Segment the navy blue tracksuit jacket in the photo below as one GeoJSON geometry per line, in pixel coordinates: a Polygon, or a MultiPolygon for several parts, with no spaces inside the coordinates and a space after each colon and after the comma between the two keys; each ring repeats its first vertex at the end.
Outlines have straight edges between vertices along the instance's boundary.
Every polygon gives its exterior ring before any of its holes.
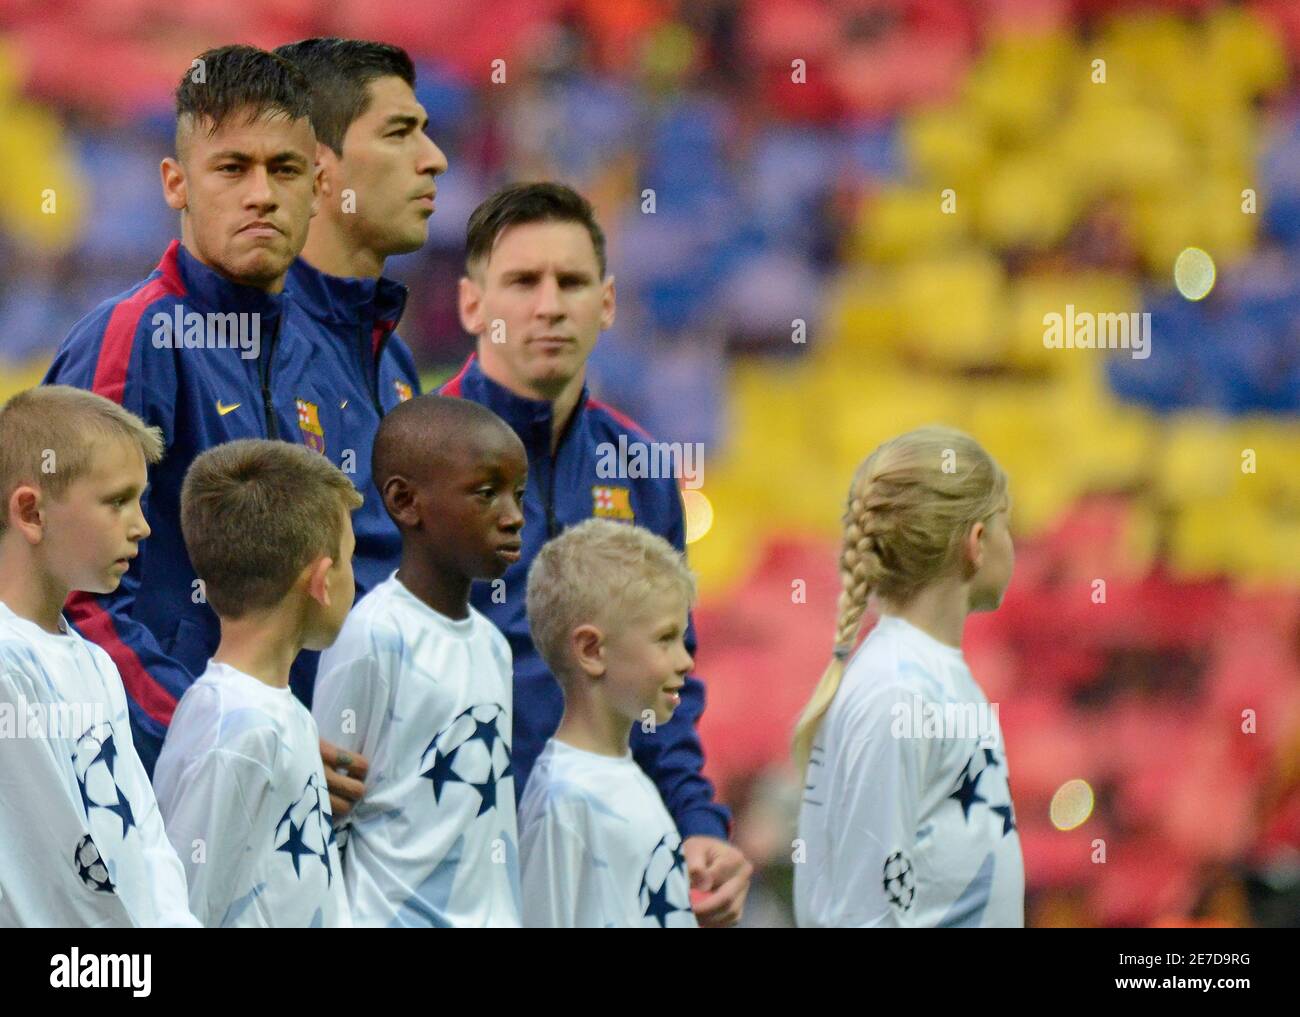
{"type": "MultiPolygon", "coordinates": [[[[128,697],[136,749],[150,775],[178,698],[206,666],[219,641],[219,622],[201,594],[182,539],[179,504],[182,479],[194,458],[209,447],[240,438],[273,438],[304,443],[322,452],[349,475],[366,501],[352,516],[357,542],[354,564],[359,597],[390,574],[400,558],[400,538],[372,484],[370,469],[371,448],[381,416],[420,389],[411,353],[394,333],[406,300],[406,287],[390,280],[342,279],[320,273],[300,259],[292,266],[284,294],[272,295],[227,281],[173,241],[154,272],[137,286],[103,303],[77,324],[62,344],[44,381],[91,389],[119,403],[164,433],[165,457],[150,472],[144,511],[152,532],[114,595],[73,595],[66,610],[78,631],[107,650],[120,671],[128,697]],[[258,315],[260,347],[255,358],[238,348],[188,348],[164,322],[182,322],[188,313],[258,315]]],[[[303,653],[294,667],[294,690],[308,703],[318,655],[303,653]]]]}

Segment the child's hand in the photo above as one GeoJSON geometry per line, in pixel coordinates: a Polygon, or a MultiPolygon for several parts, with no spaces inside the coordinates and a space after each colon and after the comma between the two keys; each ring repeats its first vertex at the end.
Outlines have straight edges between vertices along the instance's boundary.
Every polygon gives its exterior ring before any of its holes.
{"type": "Polygon", "coordinates": [[[321,739],[320,752],[325,771],[332,812],[336,819],[347,814],[364,793],[364,781],[368,774],[368,760],[358,753],[349,752],[321,739]]]}
{"type": "Polygon", "coordinates": [[[691,881],[690,900],[698,922],[704,928],[724,928],[735,924],[741,917],[753,867],[740,850],[725,841],[709,836],[697,835],[684,839],[683,846],[691,881]]]}

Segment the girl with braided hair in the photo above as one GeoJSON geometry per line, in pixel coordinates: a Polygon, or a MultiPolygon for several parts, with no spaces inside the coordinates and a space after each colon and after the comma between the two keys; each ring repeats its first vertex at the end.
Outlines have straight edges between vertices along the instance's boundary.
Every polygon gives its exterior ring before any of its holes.
{"type": "Polygon", "coordinates": [[[1013,570],[1014,552],[1007,522],[1010,506],[1005,474],[973,438],[949,428],[927,426],[881,444],[858,468],[850,488],[840,562],[842,583],[833,657],[796,726],[793,755],[806,776],[795,865],[795,913],[800,926],[1023,926],[1023,860],[1009,792],[1005,754],[996,714],[965,663],[960,647],[967,614],[998,608],[1013,570]],[[874,596],[880,619],[855,652],[859,626],[874,596]]]}

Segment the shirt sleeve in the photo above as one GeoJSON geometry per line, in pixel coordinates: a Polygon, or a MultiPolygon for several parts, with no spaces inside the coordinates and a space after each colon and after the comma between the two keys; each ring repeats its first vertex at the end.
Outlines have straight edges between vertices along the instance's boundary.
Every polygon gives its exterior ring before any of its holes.
{"type": "MultiPolygon", "coordinates": [[[[655,784],[683,839],[699,834],[727,840],[730,824],[730,811],[715,800],[715,787],[703,774],[704,754],[697,726],[706,706],[705,683],[693,673],[686,677],[679,705],[668,723],[647,731],[639,724],[633,726],[631,745],[636,761],[655,784]]],[[[667,523],[660,533],[682,553],[685,548],[685,526],[681,497],[674,484],[667,523]]],[[[698,648],[693,616],[689,616],[685,646],[693,658],[698,648]]]]}
{"type": "MultiPolygon", "coordinates": [[[[118,894],[94,890],[78,873],[78,851],[90,832],[68,760],[62,759],[58,751],[64,740],[51,737],[0,737],[0,851],[4,852],[0,872],[0,927],[131,927],[135,924],[118,894]]],[[[27,718],[21,706],[28,701],[29,683],[13,673],[14,663],[0,657],[0,703],[12,709],[15,725],[26,725],[27,718]]]]}
{"type": "Polygon", "coordinates": [[[188,883],[191,909],[205,927],[221,927],[238,895],[248,891],[248,850],[255,830],[266,828],[265,807],[271,784],[271,772],[262,760],[215,746],[189,761],[167,806],[166,826],[169,839],[183,862],[188,883]]]}
{"type": "Polygon", "coordinates": [[[592,871],[591,858],[585,839],[566,809],[551,801],[530,823],[521,841],[522,869],[521,878],[524,926],[534,928],[573,928],[593,924],[589,917],[598,903],[590,899],[592,889],[587,883],[587,874],[592,871]]]}
{"type": "Polygon", "coordinates": [[[854,927],[909,927],[918,910],[916,901],[915,844],[924,770],[924,739],[894,737],[890,730],[893,704],[910,702],[911,692],[898,688],[882,689],[863,702],[850,702],[842,719],[841,748],[837,783],[829,788],[829,806],[837,818],[831,843],[829,871],[834,874],[834,892],[843,902],[844,925],[854,927]]]}
{"type": "Polygon", "coordinates": [[[321,659],[312,704],[312,713],[322,739],[344,749],[362,754],[372,761],[382,735],[382,728],[390,694],[390,681],[386,670],[377,654],[339,658],[328,652],[321,659]]]}
{"type": "MultiPolygon", "coordinates": [[[[189,909],[186,878],[183,866],[167,835],[153,787],[133,743],[129,742],[119,750],[120,765],[126,768],[126,776],[140,805],[138,825],[149,883],[154,920],[158,927],[194,927],[200,924],[189,909]]],[[[91,645],[91,654],[97,657],[100,673],[106,676],[109,696],[116,716],[127,722],[127,699],[120,677],[113,669],[111,661],[102,649],[91,645]]]]}

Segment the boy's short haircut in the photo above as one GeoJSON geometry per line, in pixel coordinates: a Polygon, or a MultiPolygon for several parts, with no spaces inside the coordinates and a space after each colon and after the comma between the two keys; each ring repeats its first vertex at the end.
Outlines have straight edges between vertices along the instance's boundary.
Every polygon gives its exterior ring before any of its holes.
{"type": "Polygon", "coordinates": [[[472,212],[467,225],[466,268],[471,275],[486,263],[501,233],[513,226],[537,222],[572,222],[583,226],[590,236],[595,252],[601,279],[605,277],[607,269],[605,237],[589,201],[568,186],[553,182],[508,184],[485,200],[472,212]]]}
{"type": "Polygon", "coordinates": [[[109,440],[124,440],[139,448],[147,464],[157,463],[163,455],[162,433],[116,403],[96,393],[64,385],[39,386],[14,395],[0,411],[0,496],[5,507],[0,512],[0,535],[8,528],[8,501],[17,487],[26,484],[39,488],[44,495],[57,500],[92,466],[96,444],[109,440]]]}
{"type": "Polygon", "coordinates": [[[637,611],[649,595],[664,592],[677,592],[689,608],[696,596],[695,580],[682,555],[665,539],[642,527],[591,518],[567,530],[543,546],[532,563],[527,578],[526,608],[533,640],[552,673],[563,683],[571,671],[567,645],[572,631],[582,624],[596,624],[606,628],[637,611]]]}
{"type": "Polygon", "coordinates": [[[182,76],[175,94],[177,156],[187,134],[205,121],[208,133],[213,134],[230,116],[245,111],[249,122],[265,114],[281,115],[291,122],[311,115],[311,85],[301,69],[276,54],[249,45],[227,45],[202,52],[182,76]]]}
{"type": "Polygon", "coordinates": [[[413,62],[405,50],[391,44],[352,39],[326,37],[308,39],[280,46],[274,52],[302,70],[310,82],[312,107],[311,117],[318,141],[328,146],[341,158],[344,139],[350,126],[369,109],[371,99],[369,85],[380,77],[398,77],[414,90],[416,74],[413,62]]]}
{"type": "Polygon", "coordinates": [[[321,557],[339,558],[343,535],[339,507],[352,511],[361,505],[362,497],[348,478],[324,456],[301,445],[281,441],[242,439],[211,448],[194,459],[185,477],[181,497],[181,525],[191,562],[204,587],[207,601],[219,616],[236,620],[249,611],[273,608],[285,597],[304,568],[321,557]]]}

